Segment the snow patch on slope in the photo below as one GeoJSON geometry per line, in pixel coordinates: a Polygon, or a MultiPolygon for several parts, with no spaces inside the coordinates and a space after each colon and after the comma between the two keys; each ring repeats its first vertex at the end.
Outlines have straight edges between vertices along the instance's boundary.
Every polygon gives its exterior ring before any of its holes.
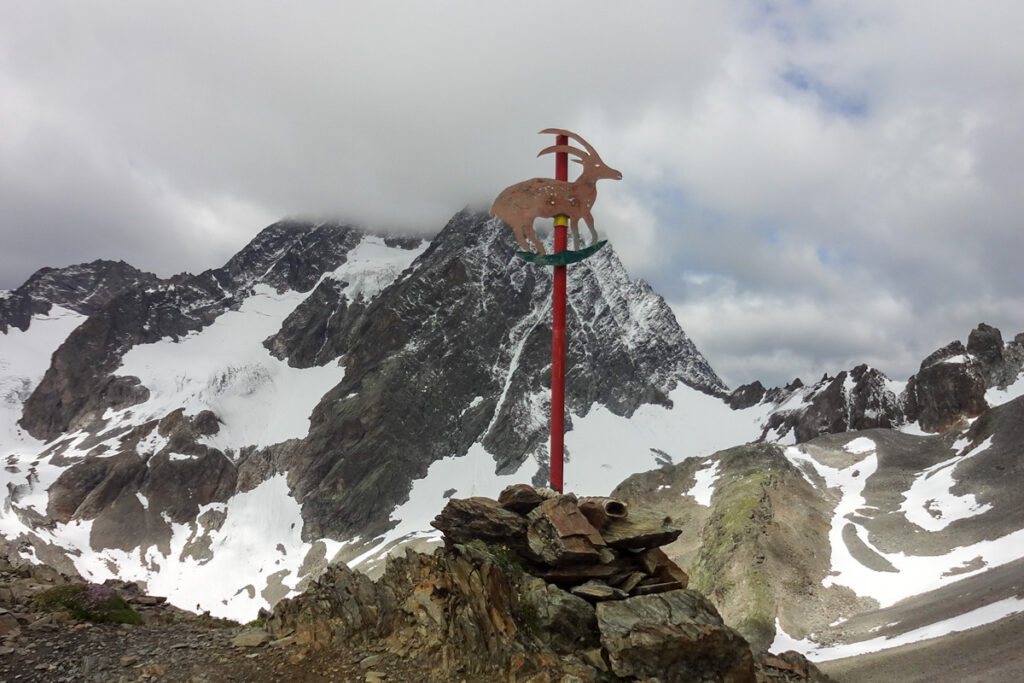
{"type": "MultiPolygon", "coordinates": [[[[646,404],[637,409],[631,418],[616,416],[602,406],[595,406],[586,417],[573,416],[573,430],[565,433],[566,453],[563,490],[581,495],[606,495],[631,474],[658,467],[658,452],[664,452],[677,462],[689,457],[702,457],[758,436],[766,408],[733,411],[720,400],[682,385],[671,393],[673,408],[646,404]]],[[[541,466],[535,459],[528,459],[515,473],[496,475],[494,457],[478,442],[463,456],[453,456],[434,462],[425,477],[415,481],[408,501],[394,510],[390,518],[398,524],[349,563],[353,567],[374,565],[396,545],[412,541],[430,542],[440,540],[440,533],[428,525],[451,497],[485,496],[495,498],[506,485],[531,481],[541,466]]],[[[708,490],[699,492],[702,497],[710,497],[714,485],[708,483],[708,490]]],[[[537,412],[535,418],[546,421],[547,413],[537,412]]],[[[365,539],[352,539],[351,545],[365,539]]]]}
{"type": "Polygon", "coordinates": [[[499,492],[508,485],[529,481],[537,467],[536,461],[528,460],[517,472],[506,475],[495,474],[494,457],[479,443],[475,443],[464,456],[450,456],[434,462],[430,466],[426,476],[413,482],[408,501],[394,510],[389,519],[398,523],[382,537],[374,540],[372,546],[348,563],[353,567],[364,567],[378,562],[397,545],[416,540],[423,542],[440,542],[441,533],[428,524],[444,507],[450,497],[465,498],[477,496],[496,498],[499,492]]]}
{"type": "MultiPolygon", "coordinates": [[[[9,539],[15,538],[26,529],[19,516],[19,510],[45,514],[48,500],[47,490],[65,468],[50,465],[49,460],[36,456],[44,449],[44,444],[23,431],[17,424],[21,416],[22,404],[39,383],[49,366],[51,355],[77,326],[85,320],[85,316],[59,306],[52,306],[48,314],[33,316],[30,326],[25,332],[13,327],[0,336],[0,454],[5,466],[0,472],[0,491],[4,492],[3,504],[0,508],[0,534],[9,539]]],[[[76,442],[86,435],[78,435],[72,439],[76,442]]]]}
{"type": "Polygon", "coordinates": [[[683,494],[693,497],[698,504],[707,507],[711,505],[713,495],[715,488],[715,484],[720,474],[721,459],[707,463],[695,472],[695,482],[692,488],[683,494]]]}
{"type": "Polygon", "coordinates": [[[978,515],[992,508],[991,504],[979,504],[973,494],[958,495],[951,492],[956,483],[953,474],[961,463],[987,450],[991,446],[992,436],[966,454],[956,456],[926,468],[913,482],[905,495],[905,499],[900,509],[910,522],[928,531],[941,531],[954,521],[978,515]]]}
{"type": "Polygon", "coordinates": [[[1003,404],[1024,395],[1024,373],[1021,373],[1014,382],[1002,389],[996,388],[989,389],[985,394],[985,399],[988,405],[992,407],[1003,404]]]}
{"type": "Polygon", "coordinates": [[[707,456],[717,451],[757,439],[761,432],[761,425],[771,407],[761,405],[745,410],[732,411],[722,400],[684,386],[679,386],[669,394],[673,408],[650,404],[641,405],[630,418],[617,416],[603,406],[595,406],[586,417],[573,416],[573,430],[566,434],[565,489],[584,495],[606,495],[631,474],[660,467],[658,451],[665,453],[675,462],[681,462],[687,458],[707,456]]]}
{"type": "Polygon", "coordinates": [[[330,273],[330,277],[348,283],[348,287],[344,290],[350,300],[364,299],[369,300],[375,297],[395,280],[427,247],[429,243],[425,241],[412,250],[387,246],[383,238],[373,235],[365,235],[357,245],[348,252],[346,262],[330,273]]]}
{"type": "MultiPolygon", "coordinates": [[[[89,544],[92,521],[72,521],[40,534],[57,544],[81,552],[73,561],[82,577],[97,583],[112,578],[130,581],[144,581],[150,593],[165,596],[170,602],[183,608],[209,610],[213,615],[245,622],[255,618],[259,609],[271,606],[261,593],[267,585],[281,583],[287,595],[293,595],[303,561],[314,545],[301,540],[302,522],[299,503],[289,494],[285,474],[280,474],[263,482],[253,490],[236,494],[228,502],[205,505],[201,512],[220,510],[227,516],[220,528],[208,529],[201,524],[170,524],[173,531],[168,551],[152,546],[127,552],[109,548],[94,552],[89,544]],[[188,544],[206,535],[213,559],[197,559],[188,552],[188,544]]],[[[336,541],[325,540],[328,558],[342,545],[336,541]]]]}
{"type": "Polygon", "coordinates": [[[41,380],[49,366],[51,355],[86,317],[68,309],[58,306],[52,306],[48,314],[33,316],[30,326],[24,332],[11,326],[6,333],[0,335],[0,455],[5,455],[18,444],[38,442],[25,434],[16,424],[21,415],[22,405],[41,380]]]}

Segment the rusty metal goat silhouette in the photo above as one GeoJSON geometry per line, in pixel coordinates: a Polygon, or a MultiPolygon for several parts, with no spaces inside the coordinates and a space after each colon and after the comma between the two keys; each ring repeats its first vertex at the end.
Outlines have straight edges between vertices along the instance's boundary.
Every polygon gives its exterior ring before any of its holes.
{"type": "Polygon", "coordinates": [[[550,153],[566,152],[575,156],[575,160],[583,166],[582,174],[574,181],[570,182],[546,178],[535,178],[512,185],[501,192],[492,205],[489,215],[497,217],[512,227],[517,242],[526,251],[531,251],[530,242],[535,246],[539,254],[546,254],[545,248],[534,232],[534,220],[539,217],[548,218],[563,214],[569,218],[574,240],[574,248],[579,249],[578,223],[581,218],[586,222],[591,234],[591,244],[596,243],[597,237],[591,210],[596,199],[596,181],[603,178],[621,180],[622,173],[606,165],[593,147],[577,134],[566,130],[549,128],[542,130],[541,134],[563,135],[578,142],[586,151],[570,145],[553,145],[542,150],[538,156],[550,153]]]}

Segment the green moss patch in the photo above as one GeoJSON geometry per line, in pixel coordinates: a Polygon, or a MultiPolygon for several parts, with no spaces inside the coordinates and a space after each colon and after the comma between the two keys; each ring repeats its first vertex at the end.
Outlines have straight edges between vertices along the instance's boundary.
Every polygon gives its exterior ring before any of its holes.
{"type": "Polygon", "coordinates": [[[54,611],[65,609],[77,620],[98,623],[141,624],[142,620],[140,616],[128,603],[109,587],[98,584],[68,584],[51,588],[36,595],[33,600],[38,609],[45,611],[54,611]]]}

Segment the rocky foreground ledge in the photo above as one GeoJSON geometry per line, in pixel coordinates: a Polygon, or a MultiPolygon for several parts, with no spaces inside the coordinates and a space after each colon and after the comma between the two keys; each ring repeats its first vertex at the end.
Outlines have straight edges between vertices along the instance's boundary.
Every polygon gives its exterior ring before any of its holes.
{"type": "Polygon", "coordinates": [[[377,582],[341,564],[332,565],[305,593],[282,602],[247,626],[181,610],[126,583],[90,584],[42,565],[0,563],[0,681],[189,681],[307,681],[515,683],[588,683],[623,681],[720,683],[827,682],[827,678],[798,653],[754,653],[742,636],[724,623],[713,605],[700,593],[687,589],[687,575],[659,549],[680,534],[670,519],[605,498],[581,499],[523,485],[507,488],[498,499],[452,499],[434,522],[447,542],[430,556],[411,552],[391,558],[377,582]]]}

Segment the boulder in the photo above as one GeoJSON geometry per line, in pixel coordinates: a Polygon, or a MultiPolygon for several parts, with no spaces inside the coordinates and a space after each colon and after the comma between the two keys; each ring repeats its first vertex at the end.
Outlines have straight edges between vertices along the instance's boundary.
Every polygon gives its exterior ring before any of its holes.
{"type": "Polygon", "coordinates": [[[255,628],[251,628],[243,631],[234,637],[231,642],[233,646],[241,648],[254,647],[258,647],[267,643],[271,640],[270,635],[261,629],[255,628]]]}
{"type": "Polygon", "coordinates": [[[591,564],[600,562],[601,555],[598,549],[606,545],[601,533],[594,528],[579,510],[575,496],[564,495],[545,501],[528,514],[527,540],[531,559],[550,566],[559,566],[575,564],[591,564]]]}
{"type": "Polygon", "coordinates": [[[506,546],[520,552],[526,552],[526,539],[527,523],[525,518],[518,514],[501,506],[497,501],[482,496],[464,499],[451,499],[439,515],[431,522],[432,526],[440,530],[448,541],[455,543],[467,543],[473,540],[479,540],[485,543],[506,546]]]}
{"type": "Polygon", "coordinates": [[[515,484],[507,487],[499,494],[498,501],[504,508],[523,515],[527,514],[542,503],[546,498],[533,487],[527,484],[515,484]]]}
{"type": "Polygon", "coordinates": [[[755,683],[754,660],[748,644],[737,632],[726,626],[712,604],[701,594],[688,590],[678,590],[667,593],[598,603],[596,610],[601,642],[608,654],[613,672],[620,677],[651,678],[666,681],[697,681],[712,680],[724,683],[755,683]]]}
{"type": "Polygon", "coordinates": [[[561,654],[575,653],[580,650],[597,648],[599,644],[596,614],[594,607],[585,600],[544,581],[533,581],[525,592],[522,598],[528,612],[534,616],[534,621],[531,625],[538,637],[555,651],[561,654]]]}

